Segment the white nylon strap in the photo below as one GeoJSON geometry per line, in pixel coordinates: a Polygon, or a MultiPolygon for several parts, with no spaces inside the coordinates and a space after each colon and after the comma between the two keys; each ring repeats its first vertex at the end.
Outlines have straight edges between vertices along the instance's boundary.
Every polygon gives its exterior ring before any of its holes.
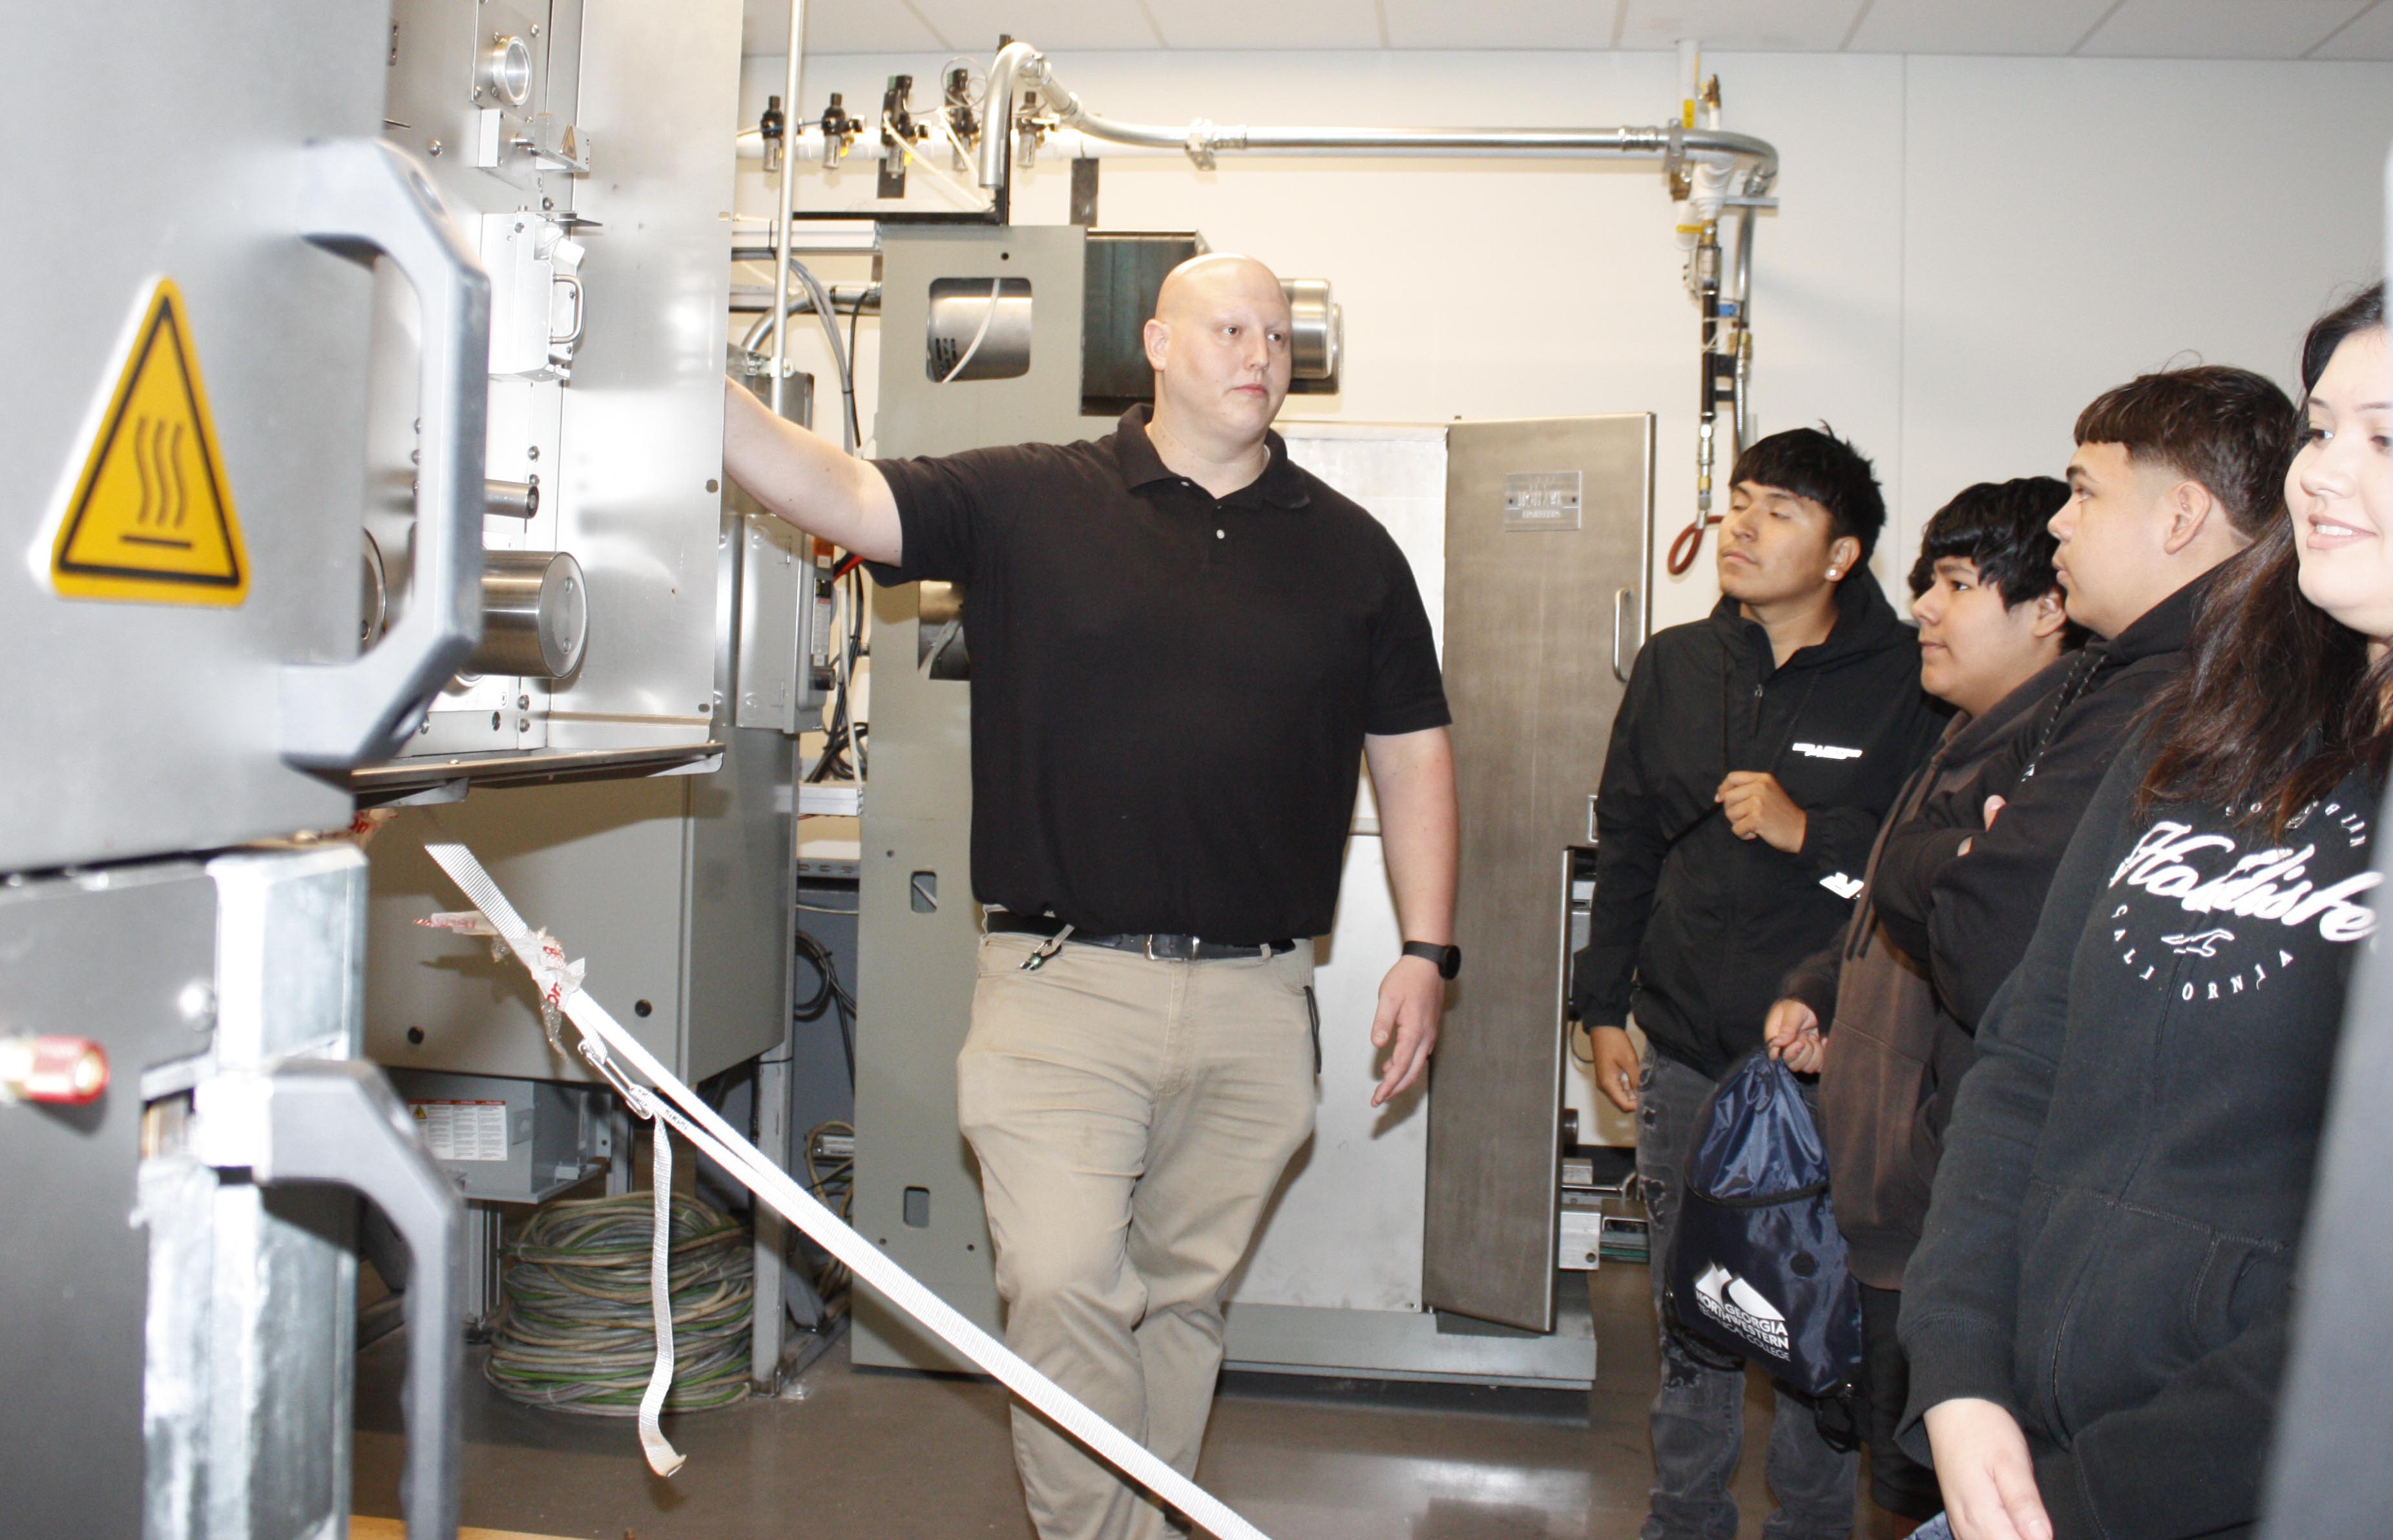
{"type": "Polygon", "coordinates": [[[854,1277],[872,1286],[1112,1466],[1218,1540],[1267,1540],[1257,1528],[1044,1376],[950,1306],[852,1229],[765,1156],[664,1066],[581,986],[582,963],[568,963],[555,940],[534,935],[470,851],[462,845],[436,843],[425,848],[533,974],[544,1000],[554,1002],[582,1035],[583,1052],[621,1087],[625,1067],[635,1071],[666,1100],[653,1102],[653,1112],[849,1268],[854,1277]]]}
{"type": "Polygon", "coordinates": [[[670,1275],[673,1161],[670,1132],[662,1121],[656,1122],[652,1132],[654,1211],[650,1274],[651,1299],[657,1357],[638,1410],[638,1435],[647,1464],[658,1476],[670,1478],[686,1461],[660,1429],[660,1416],[671,1387],[674,1367],[672,1286],[670,1275]]]}

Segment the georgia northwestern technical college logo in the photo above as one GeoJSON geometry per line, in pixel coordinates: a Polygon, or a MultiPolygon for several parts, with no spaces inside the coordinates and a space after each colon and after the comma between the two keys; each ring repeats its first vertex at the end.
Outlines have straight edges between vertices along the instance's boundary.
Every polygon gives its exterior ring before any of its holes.
{"type": "Polygon", "coordinates": [[[1748,1283],[1715,1262],[1709,1265],[1696,1280],[1695,1292],[1700,1308],[1727,1330],[1765,1348],[1784,1360],[1789,1353],[1788,1330],[1782,1313],[1748,1283]]]}
{"type": "Polygon", "coordinates": [[[2300,932],[2314,925],[2319,939],[2331,943],[2355,943],[2373,933],[2376,917],[2362,898],[2382,881],[2377,872],[2362,869],[2323,883],[2310,874],[2322,841],[2367,859],[2370,827],[2366,816],[2332,801],[2307,809],[2287,824],[2288,837],[2311,829],[2308,841],[2238,855],[2239,840],[2180,821],[2156,822],[2120,863],[2108,885],[2176,901],[2176,908],[2156,913],[2132,894],[2111,912],[2112,939],[2122,962],[2140,981],[2175,987],[2185,1001],[2226,999],[2258,990],[2298,961],[2300,932]]]}

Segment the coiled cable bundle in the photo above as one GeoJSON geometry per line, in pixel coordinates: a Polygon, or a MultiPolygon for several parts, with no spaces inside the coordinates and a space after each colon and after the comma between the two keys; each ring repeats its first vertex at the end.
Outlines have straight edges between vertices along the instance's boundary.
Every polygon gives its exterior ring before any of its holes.
{"type": "MultiPolygon", "coordinates": [[[[519,1403],[588,1416],[635,1416],[658,1351],[648,1287],[654,1194],[643,1191],[608,1197],[556,1200],[537,1208],[516,1239],[504,1246],[503,1303],[485,1366],[485,1376],[502,1393],[519,1403]]],[[[671,1267],[674,1377],[664,1411],[693,1412],[729,1406],[747,1397],[752,1296],[752,1248],[747,1230],[724,1213],[676,1194],[672,1199],[671,1267]]]]}

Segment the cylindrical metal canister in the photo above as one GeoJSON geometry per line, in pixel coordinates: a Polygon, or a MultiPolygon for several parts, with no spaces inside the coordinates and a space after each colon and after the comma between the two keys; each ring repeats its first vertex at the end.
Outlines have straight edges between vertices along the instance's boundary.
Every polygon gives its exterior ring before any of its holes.
{"type": "Polygon", "coordinates": [[[581,661],[587,637],[588,614],[584,577],[577,561],[570,554],[531,551],[492,551],[486,554],[482,590],[483,636],[464,672],[471,674],[556,678],[570,674],[581,661]]]}

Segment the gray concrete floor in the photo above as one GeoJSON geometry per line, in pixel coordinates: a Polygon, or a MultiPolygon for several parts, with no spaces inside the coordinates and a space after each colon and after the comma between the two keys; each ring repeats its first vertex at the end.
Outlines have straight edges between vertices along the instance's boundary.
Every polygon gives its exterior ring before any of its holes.
{"type": "MultiPolygon", "coordinates": [[[[666,1422],[666,1431],[689,1461],[671,1481],[648,1474],[630,1422],[540,1412],[504,1401],[470,1372],[466,1411],[463,1516],[466,1525],[587,1540],[1032,1540],[1012,1468],[1004,1393],[991,1381],[850,1367],[843,1344],[809,1368],[784,1398],[666,1422]]],[[[1599,1341],[1599,1385],[1589,1393],[1228,1375],[1210,1430],[1198,1480],[1275,1540],[1630,1540],[1641,1522],[1649,1471],[1644,1410],[1655,1378],[1655,1351],[1645,1269],[1618,1265],[1589,1276],[1599,1341]]],[[[404,1339],[395,1335],[367,1350],[360,1361],[354,1509],[394,1517],[403,1448],[397,1403],[404,1339]]],[[[1743,1537],[1757,1536],[1770,1507],[1759,1471],[1772,1401],[1757,1377],[1747,1393],[1747,1452],[1739,1479],[1743,1537]]],[[[1874,1535],[1865,1516],[1856,1540],[1874,1535]]]]}

